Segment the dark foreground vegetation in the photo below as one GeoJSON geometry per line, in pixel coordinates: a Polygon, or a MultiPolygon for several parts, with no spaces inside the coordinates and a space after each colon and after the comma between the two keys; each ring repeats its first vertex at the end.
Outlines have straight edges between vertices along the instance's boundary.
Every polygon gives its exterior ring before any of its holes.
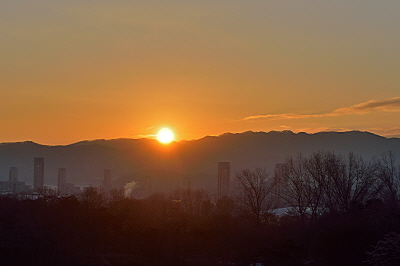
{"type": "Polygon", "coordinates": [[[27,197],[0,197],[0,252],[2,265],[130,265],[134,266],[161,265],[257,265],[328,265],[397,265],[400,260],[400,210],[398,201],[399,171],[391,154],[368,164],[351,154],[347,157],[338,156],[332,153],[316,153],[308,158],[290,158],[277,167],[277,172],[272,179],[263,170],[244,171],[238,175],[244,192],[237,198],[222,198],[215,201],[206,191],[195,189],[177,189],[168,194],[154,194],[144,200],[125,197],[123,190],[114,190],[106,194],[94,187],[77,196],[61,197],[54,195],[43,195],[35,199],[27,197]],[[277,201],[291,210],[284,215],[275,215],[270,212],[277,201]]]}

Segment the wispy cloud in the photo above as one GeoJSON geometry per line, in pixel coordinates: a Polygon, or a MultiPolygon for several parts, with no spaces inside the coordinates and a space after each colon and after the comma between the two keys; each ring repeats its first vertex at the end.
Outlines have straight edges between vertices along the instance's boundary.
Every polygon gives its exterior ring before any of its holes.
{"type": "Polygon", "coordinates": [[[369,113],[373,111],[400,112],[400,97],[395,97],[383,100],[373,100],[348,107],[339,108],[328,113],[320,114],[297,114],[293,113],[281,114],[277,114],[255,115],[246,117],[240,120],[246,120],[269,119],[275,120],[280,119],[297,119],[316,118],[337,116],[353,114],[362,114],[369,113]]]}
{"type": "Polygon", "coordinates": [[[292,131],[297,132],[304,132],[311,133],[326,132],[333,131],[338,132],[342,132],[354,130],[355,129],[350,128],[338,127],[309,127],[307,128],[297,128],[292,130],[292,131]]]}
{"type": "Polygon", "coordinates": [[[334,113],[341,114],[363,113],[366,113],[371,112],[376,110],[383,111],[400,111],[400,97],[393,97],[395,98],[391,98],[384,100],[370,100],[370,101],[354,105],[350,107],[340,108],[335,110],[334,113]]]}
{"type": "Polygon", "coordinates": [[[379,135],[386,136],[399,136],[400,138],[400,127],[387,127],[385,128],[370,128],[369,131],[373,132],[379,135]]]}
{"type": "Polygon", "coordinates": [[[136,135],[137,138],[156,138],[156,135],[154,134],[149,134],[145,135],[141,134],[140,135],[136,135]]]}
{"type": "Polygon", "coordinates": [[[301,114],[289,113],[287,114],[275,114],[259,115],[249,116],[242,119],[243,120],[247,120],[266,119],[271,119],[275,120],[280,119],[291,119],[310,118],[314,118],[327,116],[330,114],[301,114]]]}

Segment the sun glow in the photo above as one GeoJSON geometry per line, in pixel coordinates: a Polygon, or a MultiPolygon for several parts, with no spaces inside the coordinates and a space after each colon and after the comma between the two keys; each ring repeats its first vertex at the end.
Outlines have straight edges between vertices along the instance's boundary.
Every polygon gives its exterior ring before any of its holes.
{"type": "Polygon", "coordinates": [[[172,130],[168,128],[163,128],[159,130],[157,134],[157,140],[162,143],[165,144],[167,144],[173,141],[175,136],[172,130]]]}

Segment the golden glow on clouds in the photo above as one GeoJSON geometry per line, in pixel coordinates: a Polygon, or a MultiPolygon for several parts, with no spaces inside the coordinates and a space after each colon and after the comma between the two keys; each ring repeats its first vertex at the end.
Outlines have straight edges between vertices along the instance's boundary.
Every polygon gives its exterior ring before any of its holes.
{"type": "Polygon", "coordinates": [[[367,102],[358,104],[348,107],[340,108],[333,111],[329,113],[321,114],[275,114],[259,115],[249,116],[242,119],[244,120],[269,119],[296,119],[319,118],[337,116],[355,114],[364,114],[369,113],[375,111],[396,112],[400,112],[400,97],[389,98],[391,99],[379,100],[371,100],[367,102]]]}

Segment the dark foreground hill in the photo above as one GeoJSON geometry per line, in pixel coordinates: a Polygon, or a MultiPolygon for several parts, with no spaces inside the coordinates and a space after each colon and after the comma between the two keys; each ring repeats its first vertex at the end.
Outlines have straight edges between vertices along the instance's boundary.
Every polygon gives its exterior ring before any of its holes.
{"type": "Polygon", "coordinates": [[[156,140],[142,139],[123,139],[86,141],[64,146],[48,146],[37,144],[33,142],[5,143],[0,144],[0,180],[7,180],[9,167],[18,167],[19,180],[31,185],[33,178],[33,157],[41,157],[45,158],[45,184],[53,186],[57,185],[57,174],[58,168],[67,168],[67,182],[72,182],[79,186],[97,185],[101,184],[104,169],[111,169],[115,186],[122,186],[131,181],[142,182],[146,180],[151,180],[154,191],[165,190],[180,186],[202,187],[212,191],[216,188],[217,162],[222,161],[231,161],[231,175],[245,168],[264,167],[272,173],[275,164],[283,161],[286,157],[301,153],[306,155],[316,151],[333,151],[340,154],[345,154],[351,151],[362,156],[366,159],[370,159],[390,150],[396,154],[400,154],[400,139],[396,138],[389,139],[367,132],[352,131],[348,132],[323,132],[314,134],[300,133],[294,133],[290,131],[276,132],[249,132],[235,134],[229,133],[218,136],[210,136],[197,140],[176,142],[169,145],[161,145],[156,140]]]}

